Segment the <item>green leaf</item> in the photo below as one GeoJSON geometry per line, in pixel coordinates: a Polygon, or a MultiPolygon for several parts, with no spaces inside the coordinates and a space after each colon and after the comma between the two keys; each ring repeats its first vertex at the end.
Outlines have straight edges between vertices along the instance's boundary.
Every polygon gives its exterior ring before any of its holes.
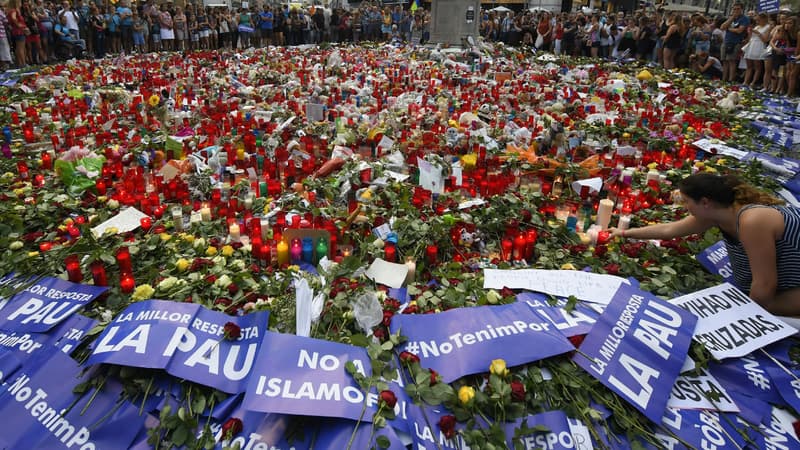
{"type": "Polygon", "coordinates": [[[350,343],[353,345],[361,347],[368,347],[371,341],[363,334],[354,334],[350,336],[350,343]]]}
{"type": "Polygon", "coordinates": [[[190,434],[189,429],[185,426],[180,426],[176,428],[172,435],[172,439],[173,443],[177,446],[181,446],[185,444],[189,438],[190,434]]]}
{"type": "Polygon", "coordinates": [[[390,447],[391,443],[389,439],[384,435],[378,435],[376,438],[376,444],[377,444],[379,448],[385,449],[390,447]]]}

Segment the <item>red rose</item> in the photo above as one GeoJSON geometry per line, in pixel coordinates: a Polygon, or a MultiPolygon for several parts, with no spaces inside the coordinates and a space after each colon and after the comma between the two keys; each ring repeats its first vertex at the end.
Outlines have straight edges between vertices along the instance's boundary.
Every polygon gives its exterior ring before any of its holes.
{"type": "Polygon", "coordinates": [[[585,338],[586,334],[582,335],[578,335],[572,336],[568,338],[571,343],[577,348],[579,348],[585,338]]]}
{"type": "Polygon", "coordinates": [[[402,363],[409,364],[414,363],[418,363],[420,362],[420,358],[415,354],[407,351],[403,351],[399,354],[399,358],[402,363]]]}
{"type": "Polygon", "coordinates": [[[376,338],[380,341],[384,341],[386,337],[386,333],[383,328],[378,328],[374,330],[373,331],[373,336],[376,338]]]}
{"type": "Polygon", "coordinates": [[[206,282],[210,284],[213,284],[217,279],[216,275],[210,274],[205,277],[206,282]]]}
{"type": "Polygon", "coordinates": [[[438,422],[438,425],[441,431],[447,439],[451,439],[455,436],[456,432],[455,428],[456,422],[455,416],[451,415],[442,416],[438,422]]]}
{"type": "Polygon", "coordinates": [[[620,265],[615,263],[609,263],[603,267],[605,271],[609,274],[613,275],[617,275],[618,274],[620,269],[620,265]]]}
{"type": "Polygon", "coordinates": [[[514,291],[510,288],[504,286],[499,293],[502,297],[506,298],[507,297],[515,297],[516,295],[514,291]]]}
{"type": "Polygon", "coordinates": [[[241,329],[239,325],[235,323],[231,322],[227,322],[223,328],[224,333],[224,337],[229,340],[235,340],[241,337],[241,329]]]}
{"type": "Polygon", "coordinates": [[[430,373],[430,386],[434,386],[438,381],[438,378],[439,374],[433,369],[429,369],[430,373]]]}
{"type": "Polygon", "coordinates": [[[237,285],[233,283],[231,283],[228,287],[227,289],[230,294],[235,294],[238,290],[239,289],[237,285]]]}
{"type": "Polygon", "coordinates": [[[604,256],[607,252],[608,251],[608,247],[604,244],[599,244],[595,246],[594,254],[596,257],[600,257],[604,256]]]}
{"type": "Polygon", "coordinates": [[[514,380],[510,383],[511,391],[511,396],[512,400],[517,402],[521,402],[525,401],[526,392],[524,384],[518,380],[514,380]]]}
{"type": "Polygon", "coordinates": [[[393,409],[397,402],[397,398],[393,391],[389,390],[382,390],[379,395],[381,401],[386,404],[387,408],[393,409]]]}
{"type": "Polygon", "coordinates": [[[243,430],[243,423],[241,419],[237,418],[230,418],[223,424],[222,429],[222,440],[230,440],[234,436],[242,432],[243,430]]]}
{"type": "Polygon", "coordinates": [[[383,318],[382,322],[384,326],[389,327],[391,323],[391,319],[393,315],[393,312],[385,310],[383,313],[383,318]]]}

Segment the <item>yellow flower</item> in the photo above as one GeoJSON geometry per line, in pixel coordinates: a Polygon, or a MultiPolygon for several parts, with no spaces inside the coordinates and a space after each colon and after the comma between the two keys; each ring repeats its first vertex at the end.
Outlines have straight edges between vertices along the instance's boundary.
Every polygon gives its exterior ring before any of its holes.
{"type": "Polygon", "coordinates": [[[17,240],[15,241],[14,241],[9,244],[9,248],[12,250],[17,250],[22,248],[24,244],[23,243],[22,241],[17,240]]]}
{"type": "Polygon", "coordinates": [[[132,301],[139,301],[143,300],[150,299],[155,291],[153,287],[148,284],[143,284],[136,287],[131,297],[132,301]]]}
{"type": "Polygon", "coordinates": [[[221,252],[223,256],[228,257],[232,256],[234,252],[234,248],[230,245],[226,245],[222,247],[221,252]]]}
{"type": "Polygon", "coordinates": [[[31,251],[29,252],[28,253],[28,257],[35,257],[39,255],[39,252],[37,251],[31,251]]]}
{"type": "Polygon", "coordinates": [[[490,373],[501,377],[504,377],[508,375],[509,371],[507,368],[506,363],[504,359],[494,359],[491,363],[489,369],[490,373]]]}
{"type": "Polygon", "coordinates": [[[717,169],[713,167],[707,166],[705,168],[706,173],[707,172],[712,173],[716,173],[717,171],[717,169]]]}
{"type": "Polygon", "coordinates": [[[458,398],[462,405],[466,405],[474,399],[475,395],[475,391],[473,387],[467,386],[462,386],[458,392],[458,398]]]}
{"type": "Polygon", "coordinates": [[[209,246],[206,251],[206,255],[209,256],[214,256],[218,253],[217,248],[213,246],[209,246]]]}
{"type": "Polygon", "coordinates": [[[165,232],[160,234],[161,241],[165,241],[163,242],[169,241],[172,237],[173,236],[168,233],[165,232]]]}
{"type": "Polygon", "coordinates": [[[461,162],[463,166],[464,169],[470,169],[475,167],[477,163],[477,155],[473,153],[468,154],[464,155],[461,158],[461,162]]]}
{"type": "Polygon", "coordinates": [[[183,258],[180,258],[176,263],[176,268],[181,272],[187,270],[190,265],[190,263],[187,259],[183,258]]]}
{"type": "Polygon", "coordinates": [[[104,230],[104,234],[107,235],[116,235],[119,231],[120,230],[116,227],[109,227],[104,230]]]}
{"type": "Polygon", "coordinates": [[[563,270],[577,270],[577,268],[571,263],[566,263],[562,265],[560,269],[563,270]]]}
{"type": "Polygon", "coordinates": [[[154,94],[150,96],[148,100],[148,104],[152,107],[156,107],[158,106],[160,102],[160,98],[158,95],[154,94]]]}
{"type": "Polygon", "coordinates": [[[191,244],[194,242],[195,238],[193,235],[186,233],[181,233],[180,237],[181,237],[182,240],[190,244],[191,244]]]}

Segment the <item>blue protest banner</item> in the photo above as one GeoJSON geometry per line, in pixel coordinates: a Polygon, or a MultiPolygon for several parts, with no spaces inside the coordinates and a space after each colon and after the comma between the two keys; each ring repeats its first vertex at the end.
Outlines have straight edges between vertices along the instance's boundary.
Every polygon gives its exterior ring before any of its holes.
{"type": "Polygon", "coordinates": [[[721,240],[705,249],[695,256],[698,262],[711,273],[718,274],[727,282],[735,285],[732,269],[724,241],[721,240]]]}
{"type": "Polygon", "coordinates": [[[761,423],[769,416],[772,406],[760,399],[734,391],[731,391],[727,393],[740,409],[739,416],[744,420],[753,424],[761,423]]]}
{"type": "Polygon", "coordinates": [[[14,295],[0,312],[0,329],[18,332],[45,332],[77,311],[106,291],[107,287],[78,284],[52,277],[45,277],[23,291],[14,295]]]}
{"type": "Polygon", "coordinates": [[[757,10],[758,8],[758,12],[774,12],[779,10],[780,4],[780,0],[759,0],[757,10]]]}
{"type": "Polygon", "coordinates": [[[372,396],[367,397],[345,368],[346,362],[352,362],[361,373],[369,373],[369,358],[364,348],[327,341],[298,336],[267,332],[263,339],[262,345],[248,383],[243,404],[246,409],[254,411],[342,418],[371,420],[377,401],[368,401],[372,396]],[[366,400],[367,410],[361,411],[366,400]]]}
{"type": "Polygon", "coordinates": [[[505,430],[508,441],[508,448],[531,450],[538,449],[557,450],[578,449],[576,441],[572,435],[566,414],[562,411],[549,411],[516,420],[506,425],[505,430]],[[523,435],[518,430],[535,428],[537,430],[523,435]]]}
{"type": "Polygon", "coordinates": [[[744,448],[745,438],[739,434],[735,426],[736,416],[731,414],[708,411],[685,410],[668,408],[661,423],[668,430],[675,434],[678,438],[665,434],[658,434],[657,436],[665,448],[676,449],[709,449],[744,448]]]}
{"type": "Polygon", "coordinates": [[[423,365],[437,371],[445,382],[450,382],[466,375],[487,371],[492,360],[502,358],[511,367],[574,350],[572,344],[547,320],[540,318],[526,303],[514,303],[509,305],[453,309],[442,313],[421,315],[398,315],[393,318],[391,328],[392,333],[399,331],[409,339],[402,349],[418,355],[423,361],[423,365]]]}
{"type": "Polygon", "coordinates": [[[53,329],[50,333],[54,339],[53,345],[60,349],[65,353],[69,354],[79,345],[81,341],[87,334],[97,324],[96,320],[77,314],[76,314],[53,329]]]}
{"type": "Polygon", "coordinates": [[[243,391],[250,371],[255,361],[258,350],[268,319],[268,312],[259,312],[238,317],[208,310],[198,305],[157,300],[149,300],[133,304],[125,309],[100,335],[89,359],[88,364],[109,363],[139,367],[166,369],[168,373],[231,393],[243,391]],[[225,328],[230,323],[229,330],[236,330],[238,337],[230,338],[225,328]]]}
{"type": "Polygon", "coordinates": [[[82,374],[83,368],[68,356],[59,351],[54,351],[20,368],[13,379],[6,382],[0,395],[0,413],[4,416],[3,431],[0,435],[0,447],[7,448],[43,449],[54,450],[77,448],[87,449],[102,448],[127,448],[138,432],[145,417],[138,415],[138,408],[125,401],[120,401],[121,387],[110,383],[87,395],[75,394],[73,390],[77,384],[91,377],[91,373],[82,374]]]}
{"type": "Polygon", "coordinates": [[[17,358],[15,354],[6,350],[0,349],[0,384],[4,382],[12,376],[17,370],[21,365],[21,361],[17,358]]]}
{"type": "Polygon", "coordinates": [[[775,388],[785,401],[789,405],[797,411],[800,411],[800,372],[789,369],[784,366],[783,368],[773,367],[766,367],[766,370],[775,388]]]}
{"type": "Polygon", "coordinates": [[[659,422],[663,414],[673,385],[686,358],[697,318],[690,313],[657,298],[648,293],[623,285],[619,289],[606,309],[582,343],[581,352],[572,357],[576,363],[655,422],[659,422]]]}
{"type": "MultiPolygon", "coordinates": [[[[211,422],[210,428],[217,442],[215,449],[221,450],[233,448],[246,449],[303,450],[310,449],[314,440],[314,427],[306,427],[304,422],[303,433],[295,433],[297,436],[288,436],[292,420],[303,420],[288,415],[248,411],[239,405],[225,417],[211,422]],[[232,436],[223,436],[223,427],[228,420],[241,420],[242,431],[232,436]]],[[[320,420],[316,420],[310,425],[315,425],[320,420]]],[[[334,447],[317,447],[321,448],[336,448],[334,447]]]]}
{"type": "Polygon", "coordinates": [[[420,405],[412,404],[408,408],[409,423],[413,442],[412,448],[416,450],[458,450],[469,449],[462,436],[456,432],[462,428],[464,424],[458,424],[451,412],[440,407],[432,407],[424,404],[420,405]]]}
{"type": "Polygon", "coordinates": [[[326,420],[320,426],[314,448],[327,449],[370,449],[385,448],[377,445],[378,437],[385,438],[389,442],[388,450],[406,450],[406,446],[391,426],[373,429],[373,425],[368,423],[359,424],[357,430],[355,422],[340,420],[326,420]]]}
{"type": "Polygon", "coordinates": [[[778,408],[772,408],[767,421],[766,419],[763,423],[759,423],[758,432],[751,433],[750,437],[754,440],[755,444],[753,448],[766,449],[800,450],[800,442],[795,431],[793,424],[796,420],[794,416],[785,410],[778,408]]]}
{"type": "Polygon", "coordinates": [[[729,393],[736,392],[777,405],[786,405],[785,401],[776,388],[769,375],[768,368],[775,367],[772,362],[755,354],[751,354],[737,359],[727,360],[721,363],[710,363],[709,372],[724,385],[729,393]]]}
{"type": "Polygon", "coordinates": [[[535,313],[544,319],[550,321],[556,329],[564,335],[568,337],[587,334],[596,321],[599,314],[590,308],[579,302],[574,307],[571,311],[566,310],[567,300],[559,297],[554,304],[549,303],[546,295],[539,293],[525,292],[517,295],[517,301],[526,303],[535,313]]]}

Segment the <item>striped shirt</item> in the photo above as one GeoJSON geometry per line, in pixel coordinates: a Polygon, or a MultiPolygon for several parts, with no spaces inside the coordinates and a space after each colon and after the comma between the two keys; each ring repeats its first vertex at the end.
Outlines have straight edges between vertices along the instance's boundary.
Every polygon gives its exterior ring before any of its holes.
{"type": "MultiPolygon", "coordinates": [[[[756,207],[770,207],[779,211],[783,215],[785,227],[783,235],[775,242],[776,249],[777,285],[778,292],[793,288],[800,287],[800,208],[785,206],[747,205],[740,209],[739,214],[748,209],[756,207]]],[[[752,276],[748,256],[742,244],[735,238],[723,233],[725,243],[731,263],[736,284],[745,291],[749,292],[752,281],[752,276]]],[[[737,217],[737,233],[738,231],[738,215],[737,217]]]]}

